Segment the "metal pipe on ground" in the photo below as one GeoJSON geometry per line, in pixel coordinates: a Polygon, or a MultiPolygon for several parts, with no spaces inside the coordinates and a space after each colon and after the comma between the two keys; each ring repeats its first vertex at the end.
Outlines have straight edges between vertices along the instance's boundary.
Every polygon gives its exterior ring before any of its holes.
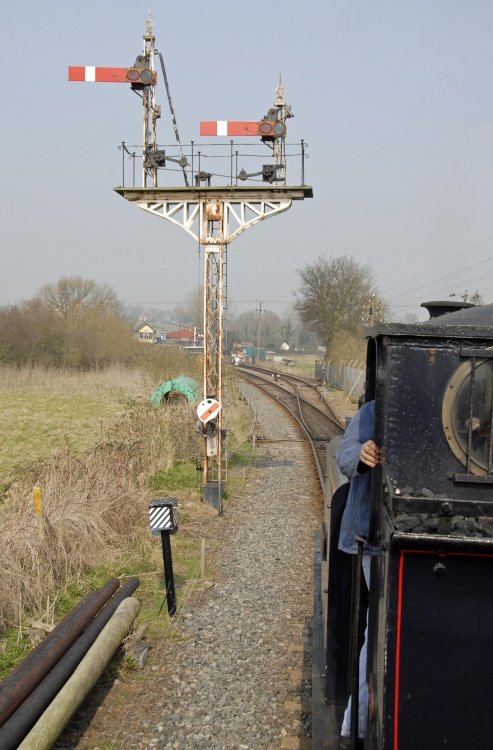
{"type": "Polygon", "coordinates": [[[75,642],[46,676],[28,696],[0,729],[0,749],[5,750],[15,750],[64,685],[117,609],[121,602],[132,595],[140,583],[138,578],[132,577],[124,584],[106,604],[75,642]]]}
{"type": "Polygon", "coordinates": [[[0,728],[5,722],[52,668],[104,605],[120,586],[120,582],[115,578],[111,578],[98,590],[87,595],[70,611],[44,639],[0,684],[0,728]]]}
{"type": "Polygon", "coordinates": [[[19,746],[17,750],[49,750],[67,723],[106,668],[114,653],[128,633],[132,624],[140,610],[140,602],[133,598],[127,598],[120,605],[97,639],[75,671],[26,737],[19,746]]]}

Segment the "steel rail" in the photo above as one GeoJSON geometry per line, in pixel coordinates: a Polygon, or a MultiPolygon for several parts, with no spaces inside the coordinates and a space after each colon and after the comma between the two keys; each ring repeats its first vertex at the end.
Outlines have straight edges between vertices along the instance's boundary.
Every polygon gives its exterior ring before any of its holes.
{"type": "MultiPolygon", "coordinates": [[[[290,396],[295,395],[293,391],[282,385],[283,379],[290,389],[298,387],[297,383],[291,383],[280,374],[275,371],[264,370],[253,368],[244,369],[241,367],[235,368],[252,379],[256,379],[277,390],[290,396]],[[271,379],[273,375],[280,375],[275,380],[271,379]]],[[[329,414],[317,405],[300,395],[300,400],[309,407],[318,412],[323,417],[331,422],[339,429],[343,427],[339,417],[333,411],[329,404],[322,398],[324,405],[330,413],[329,414]]],[[[320,396],[318,389],[313,384],[308,381],[300,379],[302,383],[320,396]]]]}
{"type": "MultiPolygon", "coordinates": [[[[246,371],[253,372],[270,377],[275,377],[278,385],[280,381],[285,381],[287,384],[300,383],[310,388],[317,393],[323,403],[332,416],[333,420],[341,427],[344,428],[344,422],[335,413],[318,386],[309,380],[300,376],[288,373],[280,372],[276,370],[244,364],[235,368],[244,372],[246,371]]],[[[313,408],[317,408],[314,404],[310,404],[313,408]]],[[[319,411],[326,416],[321,408],[319,411]]]]}
{"type": "MultiPolygon", "coordinates": [[[[329,414],[318,406],[300,395],[298,399],[308,407],[319,413],[324,419],[329,421],[336,426],[338,430],[342,430],[344,426],[339,417],[334,412],[328,403],[323,399],[324,404],[327,409],[329,414]]],[[[272,381],[271,379],[258,374],[262,370],[251,368],[245,370],[242,368],[237,368],[244,373],[248,373],[250,378],[256,378],[270,387],[276,388],[283,393],[292,396],[296,394],[279,384],[279,379],[272,381]]],[[[320,395],[319,391],[313,384],[308,381],[302,380],[303,384],[309,387],[320,395]]],[[[289,383],[286,379],[286,383],[292,388],[297,388],[297,384],[289,383]]],[[[262,374],[272,373],[276,374],[275,371],[270,371],[264,370],[262,374]]],[[[284,378],[280,376],[281,381],[284,378]]],[[[302,412],[300,407],[300,413],[302,412]]]]}
{"type": "MultiPolygon", "coordinates": [[[[276,388],[286,394],[296,398],[296,394],[290,394],[283,388],[274,383],[258,382],[264,379],[250,372],[242,372],[245,379],[278,403],[296,422],[299,428],[306,438],[310,446],[314,460],[321,489],[324,490],[325,478],[320,462],[316,442],[313,438],[309,426],[305,424],[301,408],[298,406],[300,416],[297,416],[292,409],[273,393],[269,389],[276,388]]],[[[325,419],[329,420],[328,416],[319,410],[325,419]]],[[[318,408],[307,402],[312,408],[318,408]]]]}

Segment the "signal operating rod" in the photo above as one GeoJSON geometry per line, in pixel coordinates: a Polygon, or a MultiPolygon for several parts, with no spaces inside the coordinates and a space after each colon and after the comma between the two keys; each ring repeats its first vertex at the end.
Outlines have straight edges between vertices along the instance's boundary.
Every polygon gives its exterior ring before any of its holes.
{"type": "Polygon", "coordinates": [[[184,160],[183,152],[179,135],[177,123],[172,101],[170,89],[162,54],[159,50],[155,49],[155,52],[159,57],[168,99],[171,116],[179,153],[180,157],[180,163],[182,166],[184,176],[185,184],[188,188],[189,185],[188,178],[185,168],[186,164],[186,159],[184,160]],[[185,165],[183,166],[183,161],[185,165]]]}

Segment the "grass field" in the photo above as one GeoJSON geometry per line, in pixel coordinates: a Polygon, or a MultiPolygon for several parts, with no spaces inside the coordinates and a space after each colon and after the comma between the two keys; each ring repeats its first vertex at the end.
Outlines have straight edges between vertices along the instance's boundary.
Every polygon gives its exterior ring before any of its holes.
{"type": "Polygon", "coordinates": [[[138,372],[115,367],[101,372],[77,373],[59,370],[48,370],[34,367],[23,368],[1,367],[0,375],[0,478],[4,478],[21,465],[33,459],[44,458],[57,451],[69,451],[78,452],[103,440],[109,428],[116,424],[129,401],[141,396],[143,388],[142,379],[138,372]]]}
{"type": "MultiPolygon", "coordinates": [[[[17,369],[0,367],[0,570],[0,679],[31,646],[29,624],[33,618],[50,624],[64,614],[82,595],[102,584],[105,577],[141,576],[139,595],[144,604],[139,618],[160,628],[164,616],[158,612],[163,600],[162,557],[159,541],[149,533],[148,506],[150,499],[171,494],[179,500],[179,532],[173,541],[179,603],[189,595],[199,576],[202,539],[207,536],[209,552],[219,543],[221,526],[216,511],[201,500],[201,474],[197,471],[196,458],[203,449],[196,427],[196,414],[192,404],[175,403],[156,408],[148,400],[164,371],[140,372],[116,368],[97,373],[50,371],[34,368],[17,369]],[[33,486],[40,485],[43,499],[42,530],[34,511],[33,486]]],[[[231,384],[229,392],[228,445],[232,454],[245,444],[251,425],[251,413],[231,384]]],[[[245,468],[240,465],[227,486],[233,492],[241,482],[245,468]]],[[[187,360],[173,364],[177,372],[186,372],[187,360]]]]}

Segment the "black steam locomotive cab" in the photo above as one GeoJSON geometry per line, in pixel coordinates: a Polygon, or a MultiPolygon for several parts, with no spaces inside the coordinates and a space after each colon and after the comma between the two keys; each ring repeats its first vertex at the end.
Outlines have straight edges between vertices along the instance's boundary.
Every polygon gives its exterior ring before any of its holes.
{"type": "Polygon", "coordinates": [[[376,442],[383,447],[384,461],[373,473],[373,513],[369,539],[373,554],[369,612],[369,645],[368,656],[369,712],[365,748],[401,750],[471,750],[493,746],[493,730],[493,304],[452,312],[412,326],[385,324],[373,330],[369,341],[368,396],[376,398],[376,442]]]}

